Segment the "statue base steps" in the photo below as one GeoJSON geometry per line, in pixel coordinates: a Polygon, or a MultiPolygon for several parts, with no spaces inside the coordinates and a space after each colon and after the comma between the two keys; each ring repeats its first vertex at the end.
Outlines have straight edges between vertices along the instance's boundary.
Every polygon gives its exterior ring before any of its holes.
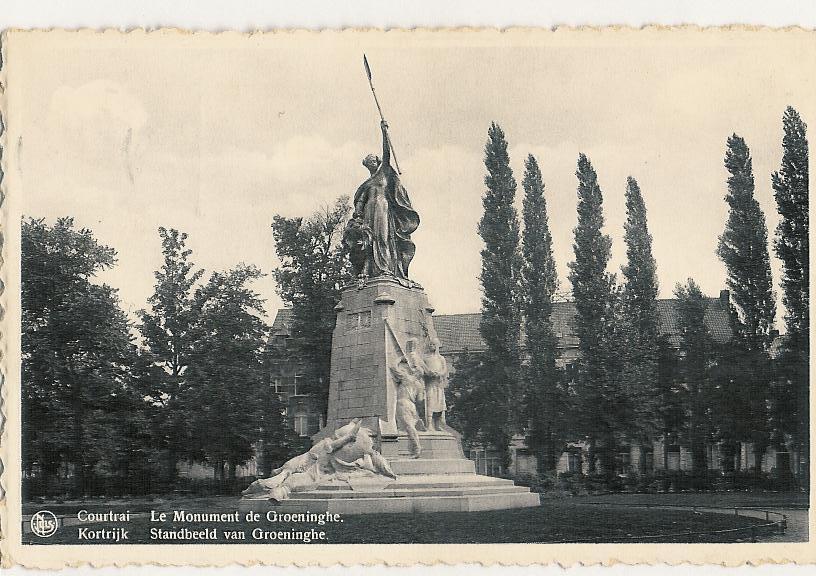
{"type": "Polygon", "coordinates": [[[367,489],[355,490],[335,485],[322,486],[315,490],[293,494],[292,498],[278,503],[266,500],[241,500],[239,508],[242,512],[251,510],[265,513],[268,509],[283,513],[306,512],[326,512],[347,515],[385,513],[452,512],[480,511],[540,506],[539,495],[531,492],[528,488],[514,485],[514,481],[475,474],[473,461],[463,459],[398,459],[391,461],[391,465],[398,477],[394,482],[381,489],[367,489]]]}

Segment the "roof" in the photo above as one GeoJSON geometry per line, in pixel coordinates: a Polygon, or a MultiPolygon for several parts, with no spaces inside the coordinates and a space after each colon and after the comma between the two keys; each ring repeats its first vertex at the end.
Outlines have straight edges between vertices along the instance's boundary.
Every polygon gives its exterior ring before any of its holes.
{"type": "MultiPolygon", "coordinates": [[[[716,342],[723,343],[731,339],[732,334],[727,303],[719,298],[707,298],[708,305],[704,317],[704,321],[709,332],[716,342]]],[[[670,343],[679,348],[680,340],[678,301],[674,299],[657,300],[658,313],[660,320],[660,333],[668,336],[670,343]]]]}
{"type": "MultiPolygon", "coordinates": [[[[484,350],[486,346],[479,331],[480,313],[469,314],[434,315],[434,325],[440,340],[440,347],[447,352],[459,352],[464,350],[477,351],[484,350]]],[[[554,333],[559,342],[559,349],[578,347],[578,338],[576,334],[576,310],[573,302],[553,302],[552,318],[554,333]]],[[[709,331],[715,341],[722,343],[730,340],[732,336],[727,307],[720,298],[707,298],[707,308],[704,320],[709,331]]],[[[667,335],[670,343],[677,348],[680,344],[680,334],[677,299],[662,299],[657,301],[660,335],[667,335]]]]}
{"type": "MultiPolygon", "coordinates": [[[[465,350],[474,351],[483,351],[486,346],[479,330],[481,313],[467,313],[465,314],[438,314],[433,316],[434,326],[440,341],[440,349],[446,353],[457,353],[465,350]]],[[[575,323],[576,310],[573,302],[554,302],[552,314],[553,328],[561,349],[578,347],[575,323]]],[[[707,308],[704,320],[711,335],[718,342],[722,343],[731,339],[732,335],[728,313],[727,299],[721,298],[707,298],[707,308]]],[[[680,335],[677,299],[659,299],[657,303],[660,334],[667,335],[671,344],[677,348],[680,344],[680,335]]],[[[272,327],[273,333],[280,335],[288,335],[292,314],[291,308],[279,309],[272,327]]]]}
{"type": "Polygon", "coordinates": [[[277,311],[271,330],[274,335],[283,335],[287,336],[290,335],[290,330],[293,311],[291,308],[282,308],[277,311]]]}

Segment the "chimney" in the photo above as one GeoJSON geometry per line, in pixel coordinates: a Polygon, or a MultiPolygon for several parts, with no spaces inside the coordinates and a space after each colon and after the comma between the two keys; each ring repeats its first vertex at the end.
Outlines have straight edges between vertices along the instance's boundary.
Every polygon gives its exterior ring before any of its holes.
{"type": "Polygon", "coordinates": [[[729,305],[730,301],[730,294],[729,290],[725,289],[720,291],[719,299],[721,303],[722,304],[727,307],[729,305]]]}

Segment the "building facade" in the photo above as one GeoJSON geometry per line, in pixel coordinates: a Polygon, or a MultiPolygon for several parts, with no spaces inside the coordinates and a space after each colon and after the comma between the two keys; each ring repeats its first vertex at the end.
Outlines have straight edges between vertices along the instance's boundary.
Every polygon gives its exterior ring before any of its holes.
{"type": "MultiPolygon", "coordinates": [[[[479,329],[481,313],[437,315],[432,318],[440,342],[440,351],[454,371],[456,362],[464,353],[477,354],[485,351],[486,346],[479,329]]],[[[680,444],[677,438],[657,440],[652,446],[633,445],[618,454],[619,471],[683,471],[691,469],[691,456],[689,448],[680,444]]],[[[290,423],[301,434],[310,435],[323,426],[322,417],[315,412],[315,403],[306,395],[298,394],[299,375],[303,370],[294,355],[289,362],[281,366],[280,371],[269,376],[286,398],[290,423]]],[[[517,434],[511,445],[511,465],[509,470],[502,470],[499,455],[488,447],[473,445],[464,447],[467,455],[476,463],[477,473],[489,475],[532,476],[537,474],[536,456],[525,444],[525,437],[517,434]]],[[[558,352],[556,364],[569,375],[575,372],[575,364],[579,354],[579,343],[576,328],[576,310],[573,302],[553,302],[552,323],[557,342],[558,352]]],[[[711,336],[719,345],[728,342],[732,337],[729,315],[729,291],[723,290],[718,297],[708,298],[704,321],[711,336]]],[[[659,299],[657,303],[660,333],[675,349],[679,349],[681,340],[678,301],[674,299],[659,299]]],[[[735,462],[736,469],[751,469],[759,464],[764,471],[770,472],[788,458],[788,454],[779,454],[771,447],[765,454],[762,462],[757,463],[750,443],[743,443],[735,462]]],[[[557,464],[557,472],[586,472],[588,467],[586,445],[581,441],[568,443],[557,464]]],[[[278,346],[286,347],[290,333],[291,309],[280,309],[273,324],[273,336],[278,346]]],[[[720,470],[725,468],[719,447],[711,444],[708,448],[707,460],[710,470],[720,470]]],[[[522,333],[522,355],[525,350],[522,333]]]]}

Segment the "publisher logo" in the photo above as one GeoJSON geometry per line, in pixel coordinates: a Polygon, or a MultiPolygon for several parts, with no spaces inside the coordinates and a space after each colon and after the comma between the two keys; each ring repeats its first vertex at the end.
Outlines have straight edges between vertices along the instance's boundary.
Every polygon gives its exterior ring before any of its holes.
{"type": "Polygon", "coordinates": [[[33,515],[30,521],[31,530],[36,535],[44,538],[52,536],[58,530],[58,519],[52,512],[44,510],[38,512],[33,515]]]}

